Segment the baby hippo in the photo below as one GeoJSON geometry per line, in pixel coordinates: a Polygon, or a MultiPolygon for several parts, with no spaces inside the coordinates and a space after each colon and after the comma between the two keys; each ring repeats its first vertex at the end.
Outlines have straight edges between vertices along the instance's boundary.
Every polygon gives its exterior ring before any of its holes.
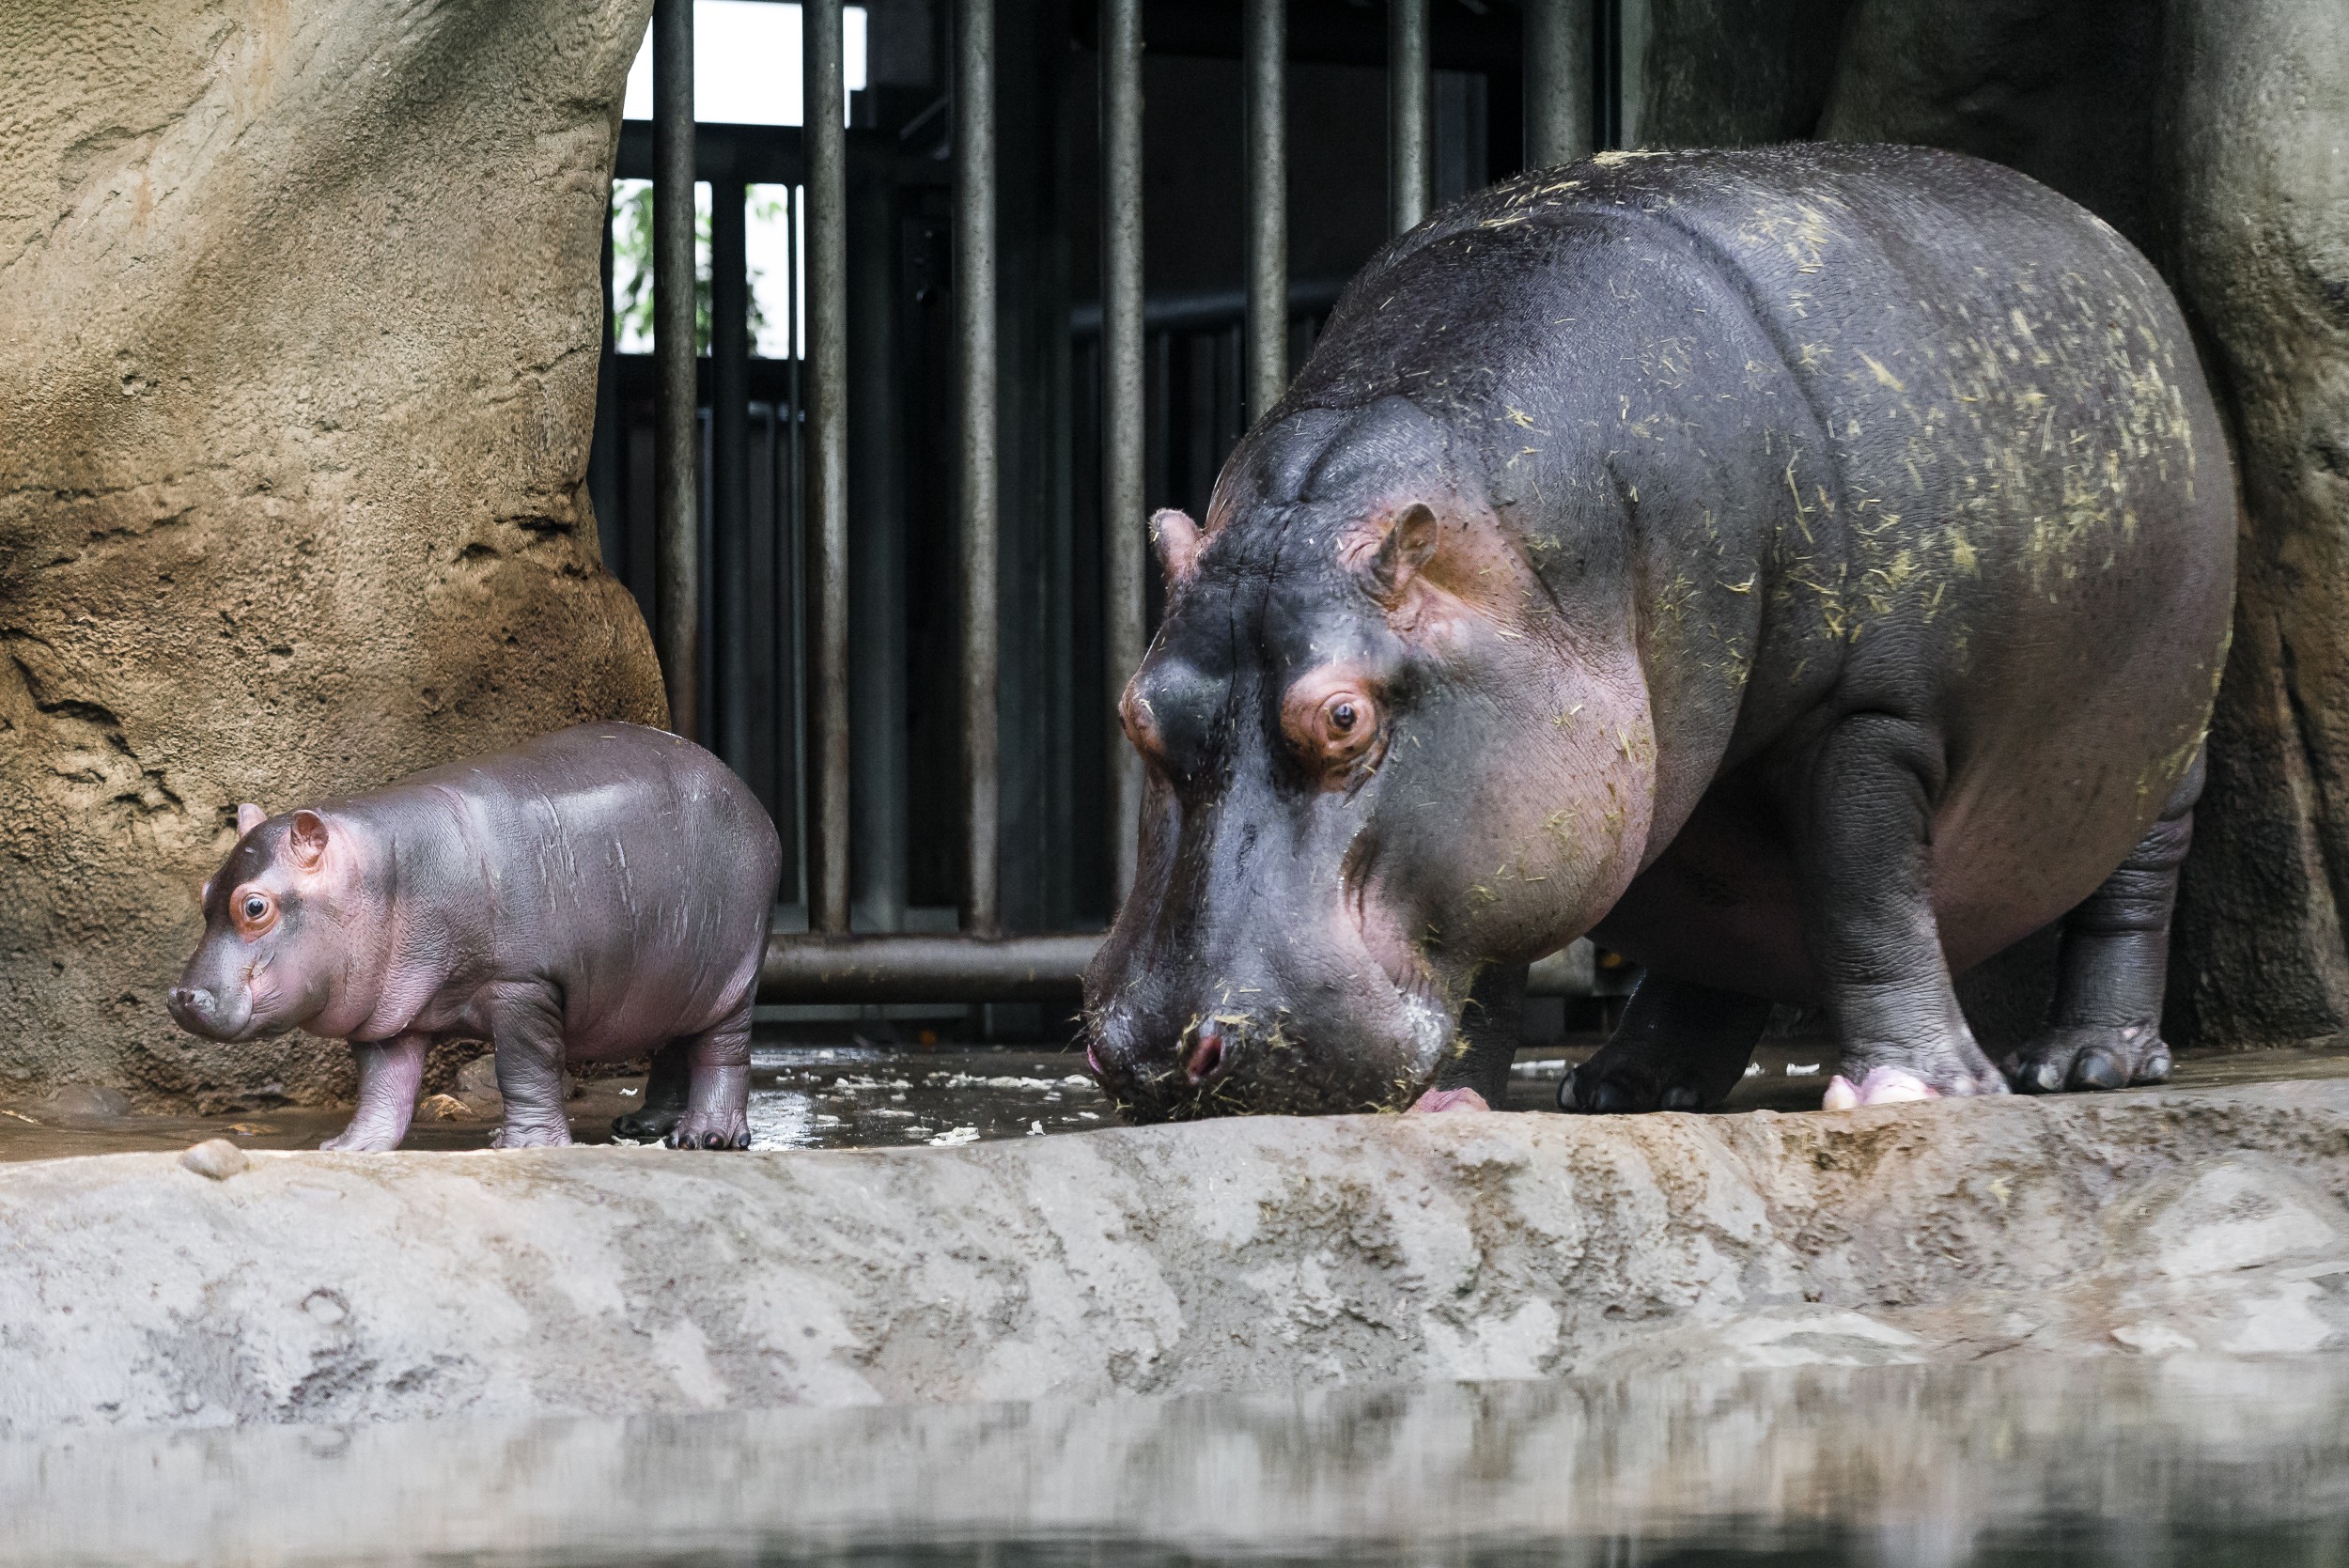
{"type": "Polygon", "coordinates": [[[386,787],[271,816],[256,804],[239,807],[240,841],[202,893],[207,931],[167,1006],[183,1029],[216,1041],[240,1041],[297,1028],[351,1043],[361,1066],[358,1111],[327,1150],[390,1150],[402,1142],[414,1110],[428,1046],[443,1038],[490,1039],[506,1110],[497,1148],[569,1143],[562,1079],[566,1062],[618,1061],[654,1051],[656,1089],[674,1101],[670,1147],[746,1148],[750,1026],[782,856],[775,828],[750,790],[712,754],[666,732],[614,722],[576,726],[496,754],[428,770],[386,787]]]}

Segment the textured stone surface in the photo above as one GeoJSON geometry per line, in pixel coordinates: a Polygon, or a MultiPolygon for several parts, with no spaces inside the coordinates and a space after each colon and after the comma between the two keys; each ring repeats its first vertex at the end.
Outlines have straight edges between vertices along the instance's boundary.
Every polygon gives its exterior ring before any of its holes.
{"type": "Polygon", "coordinates": [[[2349,8],[2332,0],[2174,0],[2169,8],[2168,118],[2174,131],[2162,172],[2171,209],[2168,262],[2205,341],[2215,381],[2234,426],[2246,512],[2233,648],[2212,725],[2210,783],[2182,891],[2170,1012],[2181,1042],[2239,1045],[2349,1032],[2349,8]]]}
{"type": "Polygon", "coordinates": [[[254,1154],[248,1172],[210,1180],[163,1154],[30,1163],[0,1172],[0,1436],[91,1424],[177,1425],[1019,1399],[1714,1368],[1930,1361],[2006,1353],[2293,1353],[2349,1348],[2349,1080],[1930,1105],[1838,1114],[1577,1118],[1534,1114],[1239,1120],[933,1149],[715,1157],[621,1148],[373,1157],[254,1154]]]}
{"type": "Polygon", "coordinates": [[[1652,147],[1755,145],[1808,138],[1816,131],[1835,71],[1841,35],[1854,0],[1648,0],[1645,48],[1639,79],[1638,140],[1652,147]]]}
{"type": "Polygon", "coordinates": [[[139,7],[0,7],[0,1069],[21,1083],[80,1079],[133,1089],[144,1104],[200,1102],[271,1085],[297,1099],[333,1094],[349,1077],[346,1058],[304,1041],[204,1047],[173,1030],[159,998],[200,932],[194,890],[232,840],[237,800],[283,806],[597,716],[660,722],[664,712],[650,642],[628,594],[601,569],[583,486],[599,340],[598,249],[622,86],[650,1],[275,5],[264,0],[158,0],[139,7]]]}

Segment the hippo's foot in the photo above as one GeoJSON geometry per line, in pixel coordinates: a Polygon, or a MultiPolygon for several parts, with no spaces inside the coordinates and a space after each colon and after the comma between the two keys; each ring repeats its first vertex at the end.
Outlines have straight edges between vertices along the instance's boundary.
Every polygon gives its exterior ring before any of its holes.
{"type": "Polygon", "coordinates": [[[648,1143],[665,1140],[682,1119],[682,1109],[646,1105],[642,1109],[614,1118],[611,1128],[615,1139],[639,1143],[648,1143]]]}
{"type": "Polygon", "coordinates": [[[1924,1059],[1914,1063],[1878,1061],[1861,1070],[1864,1054],[1846,1051],[1846,1069],[1830,1079],[1823,1097],[1822,1110],[1842,1110],[1866,1106],[1917,1102],[1937,1098],[2004,1094],[2008,1091],[2006,1082],[1968,1036],[1950,1048],[1917,1054],[1924,1059]]]}
{"type": "Polygon", "coordinates": [[[1769,1014],[1769,1001],[1652,973],[1641,980],[1615,1032],[1604,1047],[1567,1075],[1558,1089],[1559,1110],[1589,1113],[1625,1113],[1660,1110],[1693,1111],[1721,1103],[1740,1079],[1769,1014]]]}
{"type": "Polygon", "coordinates": [[[568,1146],[572,1141],[568,1126],[560,1120],[521,1122],[507,1120],[492,1138],[490,1147],[496,1149],[568,1146]]]}
{"type": "Polygon", "coordinates": [[[667,1147],[679,1149],[748,1150],[752,1140],[745,1111],[738,1110],[729,1112],[686,1112],[663,1140],[667,1147]]]}
{"type": "Polygon", "coordinates": [[[2127,1026],[2074,1026],[2050,1028],[2010,1054],[2001,1065],[2015,1091],[2030,1094],[2105,1090],[2168,1081],[2172,1067],[2170,1051],[2154,1024],[2127,1026]]]}
{"type": "Polygon", "coordinates": [[[1408,1114],[1428,1114],[1469,1111],[1489,1111],[1491,1107],[1484,1095],[1472,1088],[1429,1090],[1409,1108],[1408,1114]]]}

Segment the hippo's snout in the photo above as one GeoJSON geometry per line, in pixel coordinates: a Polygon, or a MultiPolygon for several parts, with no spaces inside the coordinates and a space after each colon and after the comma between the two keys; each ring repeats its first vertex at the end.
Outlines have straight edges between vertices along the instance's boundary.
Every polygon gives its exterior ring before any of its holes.
{"type": "Polygon", "coordinates": [[[184,986],[173,987],[166,993],[166,1007],[177,1023],[189,1032],[218,1041],[235,1041],[247,1031],[252,1020],[252,1001],[249,992],[240,990],[233,999],[225,999],[209,988],[184,986]]]}

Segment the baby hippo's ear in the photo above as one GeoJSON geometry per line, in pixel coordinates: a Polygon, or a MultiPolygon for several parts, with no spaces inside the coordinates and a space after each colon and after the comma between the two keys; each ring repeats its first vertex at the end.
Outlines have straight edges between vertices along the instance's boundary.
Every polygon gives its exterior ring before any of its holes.
{"type": "Polygon", "coordinates": [[[268,818],[268,814],[258,804],[248,802],[238,805],[237,830],[241,838],[268,818]]]}
{"type": "Polygon", "coordinates": [[[289,852],[296,864],[304,870],[315,870],[320,862],[327,848],[329,833],[327,825],[318,813],[302,809],[293,815],[288,844],[289,852]]]}

